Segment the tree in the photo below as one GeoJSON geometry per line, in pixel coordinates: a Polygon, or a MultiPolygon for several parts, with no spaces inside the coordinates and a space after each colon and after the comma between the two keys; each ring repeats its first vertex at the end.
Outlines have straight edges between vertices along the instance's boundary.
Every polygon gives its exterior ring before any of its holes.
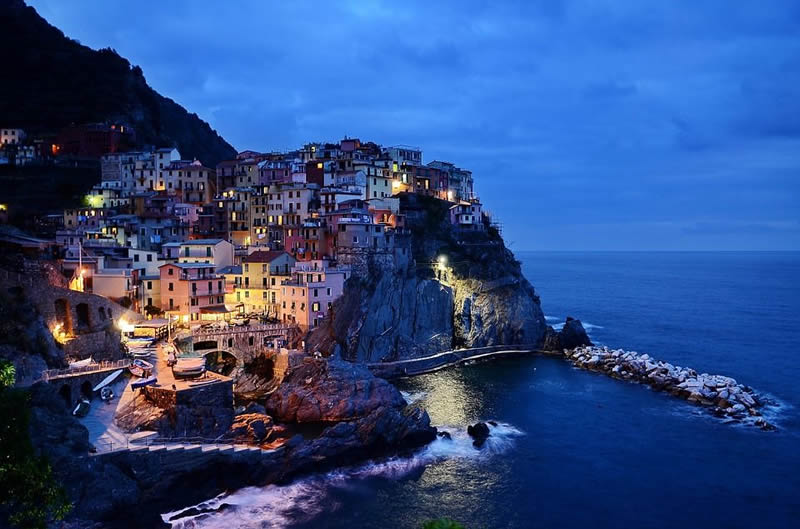
{"type": "Polygon", "coordinates": [[[161,315],[163,313],[162,309],[156,306],[148,304],[144,308],[145,313],[149,316],[153,317],[161,315]]]}
{"type": "Polygon", "coordinates": [[[72,507],[64,491],[57,482],[46,458],[36,455],[29,436],[30,408],[29,393],[22,389],[13,388],[14,378],[14,367],[8,361],[0,360],[0,488],[3,492],[0,502],[0,525],[5,526],[5,522],[13,526],[28,529],[45,529],[49,521],[63,519],[72,507]]]}

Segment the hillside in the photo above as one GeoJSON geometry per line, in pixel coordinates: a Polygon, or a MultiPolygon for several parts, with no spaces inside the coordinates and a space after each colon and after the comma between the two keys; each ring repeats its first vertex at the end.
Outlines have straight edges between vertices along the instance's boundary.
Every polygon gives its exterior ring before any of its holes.
{"type": "Polygon", "coordinates": [[[184,158],[199,158],[205,165],[213,167],[218,161],[234,157],[236,150],[215,132],[207,123],[172,100],[160,95],[148,85],[140,68],[132,65],[112,49],[93,50],[67,37],[58,29],[52,26],[21,0],[0,0],[0,29],[8,51],[4,54],[3,81],[0,85],[0,120],[3,126],[22,128],[30,132],[54,132],[72,123],[118,121],[134,126],[139,143],[161,146],[176,146],[184,158]]]}

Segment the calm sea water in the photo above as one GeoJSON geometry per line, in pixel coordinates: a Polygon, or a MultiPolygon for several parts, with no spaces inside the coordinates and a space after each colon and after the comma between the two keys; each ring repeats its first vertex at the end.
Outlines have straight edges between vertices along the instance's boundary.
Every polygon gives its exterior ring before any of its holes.
{"type": "Polygon", "coordinates": [[[782,404],[769,415],[780,431],[769,434],[748,426],[728,425],[677,399],[644,388],[572,368],[559,359],[534,357],[447,370],[404,382],[401,389],[428,409],[435,424],[453,433],[454,441],[438,440],[413,457],[379,462],[307,478],[280,487],[248,488],[209,503],[225,502],[235,506],[227,511],[178,524],[186,527],[417,528],[425,519],[451,517],[471,528],[685,527],[770,528],[800,527],[800,352],[797,347],[800,337],[800,253],[533,253],[518,254],[526,275],[541,294],[544,311],[554,323],[570,314],[584,320],[595,342],[638,351],[703,372],[728,375],[776,398],[782,404]],[[463,431],[467,423],[492,419],[500,423],[483,450],[474,449],[463,431]]]}

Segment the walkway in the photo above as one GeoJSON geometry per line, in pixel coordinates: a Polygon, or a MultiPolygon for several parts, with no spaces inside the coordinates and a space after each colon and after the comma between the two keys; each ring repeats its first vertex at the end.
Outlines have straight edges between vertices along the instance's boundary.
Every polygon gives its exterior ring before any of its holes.
{"type": "Polygon", "coordinates": [[[418,375],[435,371],[451,366],[473,361],[485,360],[505,356],[512,356],[534,352],[538,350],[535,345],[525,344],[518,345],[503,345],[446,351],[423,357],[390,362],[368,363],[367,367],[377,376],[384,378],[394,378],[418,375]]]}

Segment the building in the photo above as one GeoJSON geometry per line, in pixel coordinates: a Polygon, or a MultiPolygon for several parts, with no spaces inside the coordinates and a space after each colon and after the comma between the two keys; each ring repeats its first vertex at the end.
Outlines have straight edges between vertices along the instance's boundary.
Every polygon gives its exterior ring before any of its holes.
{"type": "Polygon", "coordinates": [[[482,212],[480,202],[476,201],[470,202],[462,201],[457,204],[450,207],[450,220],[451,224],[463,230],[467,230],[480,231],[486,229],[482,220],[482,212]]]}
{"type": "Polygon", "coordinates": [[[235,303],[243,303],[245,312],[250,313],[255,312],[270,316],[277,317],[281,281],[289,278],[291,270],[296,263],[296,259],[284,251],[271,251],[257,250],[242,258],[241,278],[235,290],[235,303]]]}
{"type": "Polygon", "coordinates": [[[224,303],[226,289],[225,284],[225,276],[216,272],[214,263],[194,262],[165,263],[159,267],[160,275],[160,297],[161,309],[186,317],[185,321],[195,323],[205,320],[216,320],[225,317],[229,312],[224,303]]]}
{"type": "Polygon", "coordinates": [[[178,257],[178,262],[182,264],[189,263],[203,263],[213,265],[214,269],[218,270],[234,264],[234,249],[231,243],[222,239],[198,239],[180,242],[178,257]]]}
{"type": "Polygon", "coordinates": [[[307,262],[298,262],[292,270],[292,279],[282,282],[280,296],[280,318],[282,322],[297,324],[302,330],[317,327],[329,312],[334,300],[341,296],[345,282],[350,276],[350,270],[346,268],[330,267],[327,259],[307,262]]]}
{"type": "Polygon", "coordinates": [[[22,143],[25,139],[26,135],[23,129],[15,128],[4,128],[0,130],[0,145],[17,145],[22,143]]]}

